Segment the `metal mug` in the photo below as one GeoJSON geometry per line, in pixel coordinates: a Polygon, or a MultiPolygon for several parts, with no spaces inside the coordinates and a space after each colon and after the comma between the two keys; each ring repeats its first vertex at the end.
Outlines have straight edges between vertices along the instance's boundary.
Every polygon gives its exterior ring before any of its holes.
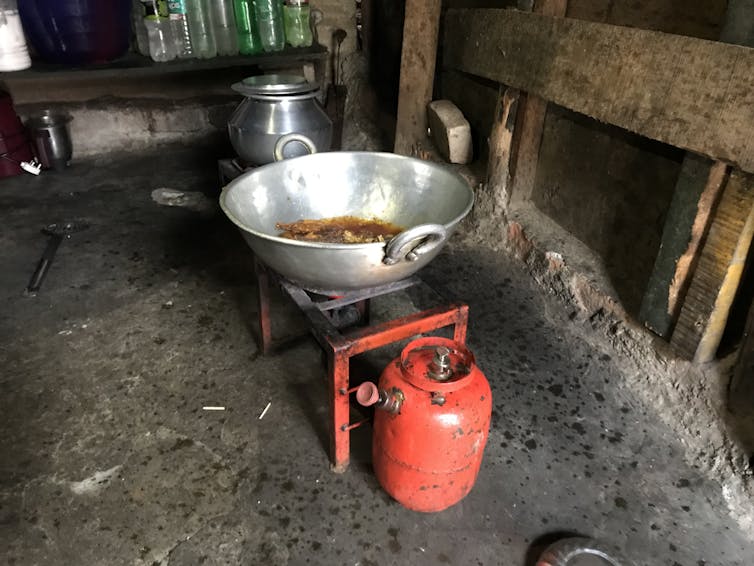
{"type": "Polygon", "coordinates": [[[69,127],[72,118],[67,115],[54,112],[50,110],[46,110],[41,113],[30,118],[28,124],[37,157],[45,169],[63,170],[70,165],[72,154],[72,144],[69,127]]]}

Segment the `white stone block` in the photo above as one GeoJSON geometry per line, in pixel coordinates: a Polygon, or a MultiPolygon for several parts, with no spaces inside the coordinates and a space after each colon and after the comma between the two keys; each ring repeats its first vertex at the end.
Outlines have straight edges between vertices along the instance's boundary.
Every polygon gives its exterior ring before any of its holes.
{"type": "Polygon", "coordinates": [[[468,163],[472,160],[473,152],[470,125],[458,107],[452,102],[448,100],[438,100],[430,103],[427,108],[428,123],[433,141],[439,152],[451,163],[464,164],[468,163]]]}

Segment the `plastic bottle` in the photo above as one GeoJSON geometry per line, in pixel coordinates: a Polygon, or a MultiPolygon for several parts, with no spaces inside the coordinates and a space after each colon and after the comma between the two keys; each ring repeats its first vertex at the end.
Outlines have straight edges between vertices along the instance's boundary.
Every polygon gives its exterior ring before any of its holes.
{"type": "Polygon", "coordinates": [[[312,35],[310,25],[310,8],[308,0],[285,0],[283,11],[285,28],[285,34],[287,43],[294,47],[307,47],[312,45],[312,35]]]}
{"type": "Polygon", "coordinates": [[[153,60],[157,62],[165,62],[175,58],[176,56],[175,42],[171,33],[170,22],[168,16],[167,4],[166,0],[142,0],[145,7],[145,14],[144,21],[148,35],[150,55],[153,60]]]}
{"type": "Polygon", "coordinates": [[[195,57],[202,58],[211,58],[217,56],[217,47],[214,35],[214,24],[212,18],[213,14],[210,8],[210,0],[184,0],[188,19],[191,43],[195,57]]]}
{"type": "Polygon", "coordinates": [[[285,36],[282,9],[282,5],[280,0],[253,0],[258,29],[263,50],[267,52],[282,50],[285,46],[285,36]]]}
{"type": "Polygon", "coordinates": [[[238,45],[237,32],[232,0],[214,0],[211,4],[213,15],[216,42],[218,55],[233,55],[238,54],[238,45]]]}
{"type": "Polygon", "coordinates": [[[132,0],[132,26],[136,41],[136,45],[135,46],[138,53],[147,57],[150,56],[148,35],[144,20],[145,14],[145,8],[141,0],[132,0]]]}
{"type": "Polygon", "coordinates": [[[25,69],[31,66],[31,62],[17,5],[15,0],[6,0],[0,3],[0,71],[12,71],[25,69]]]}
{"type": "Polygon", "coordinates": [[[194,56],[190,33],[185,0],[168,0],[168,6],[169,16],[173,38],[175,42],[177,56],[180,58],[190,58],[194,56]]]}
{"type": "Polygon", "coordinates": [[[241,54],[246,55],[259,54],[262,50],[262,46],[257,27],[256,17],[252,0],[234,0],[234,9],[238,38],[239,50],[241,54]]]}

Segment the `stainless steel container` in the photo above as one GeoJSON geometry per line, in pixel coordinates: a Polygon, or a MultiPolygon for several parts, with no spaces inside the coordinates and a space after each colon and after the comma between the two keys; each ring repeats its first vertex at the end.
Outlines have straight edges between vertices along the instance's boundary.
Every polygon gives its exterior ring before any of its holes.
{"type": "Polygon", "coordinates": [[[69,124],[72,118],[67,115],[56,113],[50,110],[46,110],[41,113],[30,118],[28,124],[37,157],[44,168],[49,169],[63,170],[69,165],[72,157],[72,143],[69,128],[69,124]]]}
{"type": "Polygon", "coordinates": [[[467,215],[473,204],[473,193],[465,180],[454,172],[440,165],[392,154],[363,152],[330,152],[290,159],[251,170],[231,182],[223,191],[219,201],[223,211],[240,229],[248,244],[262,262],[304,288],[325,293],[357,289],[389,283],[409,277],[433,259],[461,220],[467,215]],[[386,243],[344,244],[298,241],[279,237],[276,222],[294,222],[301,219],[319,219],[346,215],[384,220],[406,229],[386,243]]]}
{"type": "MultiPolygon", "coordinates": [[[[273,162],[275,145],[281,136],[292,133],[302,134],[312,141],[318,152],[330,150],[332,138],[332,123],[317,99],[318,86],[294,75],[262,75],[248,78],[233,85],[233,89],[246,97],[233,113],[227,126],[231,142],[236,152],[246,165],[257,166],[273,162]]],[[[283,147],[283,153],[286,158],[299,156],[308,153],[307,149],[295,140],[283,147]]]]}

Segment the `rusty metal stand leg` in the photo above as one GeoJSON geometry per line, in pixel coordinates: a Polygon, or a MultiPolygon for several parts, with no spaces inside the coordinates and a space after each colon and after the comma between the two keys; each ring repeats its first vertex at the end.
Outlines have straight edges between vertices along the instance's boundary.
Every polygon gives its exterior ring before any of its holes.
{"type": "Polygon", "coordinates": [[[344,473],[349,465],[350,442],[350,407],[348,391],[349,385],[349,356],[342,351],[330,350],[328,354],[329,391],[330,413],[329,425],[330,429],[330,448],[331,470],[337,473],[344,473]]]}
{"type": "Polygon", "coordinates": [[[255,269],[257,278],[258,298],[258,310],[261,350],[263,355],[269,354],[272,348],[272,334],[270,314],[270,286],[269,275],[265,267],[257,261],[255,264],[255,269]]]}
{"type": "Polygon", "coordinates": [[[368,326],[370,323],[370,315],[371,299],[366,299],[355,303],[355,306],[358,310],[360,317],[359,323],[363,326],[368,326]]]}
{"type": "Polygon", "coordinates": [[[453,340],[462,344],[466,344],[466,339],[468,323],[468,305],[461,305],[458,310],[458,318],[454,326],[454,333],[453,340]]]}

